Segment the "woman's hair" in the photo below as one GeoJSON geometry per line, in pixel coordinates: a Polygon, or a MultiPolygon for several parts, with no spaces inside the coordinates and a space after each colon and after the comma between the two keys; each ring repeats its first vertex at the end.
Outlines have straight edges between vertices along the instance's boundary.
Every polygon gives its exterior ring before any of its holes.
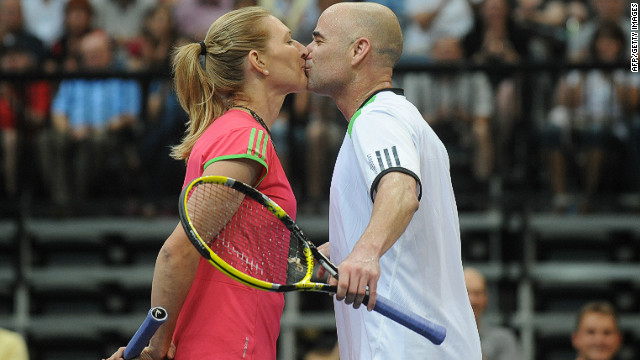
{"type": "Polygon", "coordinates": [[[201,49],[200,43],[191,43],[177,48],[173,64],[173,72],[176,92],[181,105],[189,115],[186,132],[182,142],[172,148],[171,156],[176,159],[188,159],[192,149],[197,140],[213,121],[219,117],[226,111],[227,105],[225,99],[231,99],[242,90],[245,79],[245,58],[251,50],[265,52],[269,31],[262,20],[271,15],[265,9],[258,7],[245,7],[224,14],[211,25],[204,40],[206,52],[202,66],[200,61],[201,49]]]}
{"type": "Polygon", "coordinates": [[[618,54],[618,61],[623,61],[625,55],[624,48],[625,50],[626,38],[624,32],[618,24],[614,22],[610,21],[603,21],[596,29],[592,36],[589,50],[591,56],[594,61],[598,59],[598,56],[596,46],[597,41],[600,37],[604,37],[616,40],[620,45],[620,50],[618,54]]]}
{"type": "Polygon", "coordinates": [[[70,0],[67,4],[65,8],[65,14],[67,14],[70,10],[75,9],[80,9],[85,11],[90,16],[94,15],[93,14],[93,9],[90,2],[87,0],[70,0]]]}

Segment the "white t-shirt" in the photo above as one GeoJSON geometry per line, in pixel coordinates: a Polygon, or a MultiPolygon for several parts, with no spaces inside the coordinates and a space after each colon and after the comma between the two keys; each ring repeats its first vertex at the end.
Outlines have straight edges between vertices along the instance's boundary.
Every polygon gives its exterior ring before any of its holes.
{"type": "Polygon", "coordinates": [[[600,70],[597,69],[584,72],[576,70],[572,71],[567,75],[567,85],[569,89],[573,90],[577,89],[581,90],[581,98],[576,113],[577,118],[574,122],[575,127],[588,127],[588,125],[605,125],[614,123],[624,121],[624,116],[623,105],[616,89],[617,87],[621,87],[625,92],[631,89],[639,89],[639,77],[637,73],[632,73],[622,69],[615,70],[612,74],[608,74],[600,70]]]}
{"type": "Polygon", "coordinates": [[[461,38],[471,30],[474,24],[473,11],[467,0],[406,0],[405,5],[405,12],[410,20],[404,32],[404,53],[408,55],[422,55],[430,57],[433,45],[438,38],[461,38]],[[420,27],[417,22],[411,19],[414,14],[425,12],[432,12],[437,10],[439,6],[446,2],[445,4],[433,20],[429,28],[425,30],[420,27]]]}
{"type": "Polygon", "coordinates": [[[21,0],[21,8],[26,30],[42,41],[48,50],[63,34],[65,18],[65,9],[69,0],[55,0],[51,1],[37,0],[21,0]]]}
{"type": "Polygon", "coordinates": [[[368,312],[364,306],[357,310],[343,302],[334,301],[341,360],[368,359],[422,359],[481,360],[479,336],[465,286],[462,266],[458,214],[450,177],[448,155],[444,146],[413,105],[397,89],[387,89],[372,96],[352,118],[336,162],[330,190],[330,228],[331,260],[337,264],[341,263],[351,251],[367,226],[371,216],[378,180],[389,171],[402,171],[415,177],[418,184],[420,206],[406,230],[398,240],[380,259],[381,275],[378,284],[378,293],[405,308],[446,327],[447,335],[442,345],[435,345],[420,335],[375,312],[368,312]]]}

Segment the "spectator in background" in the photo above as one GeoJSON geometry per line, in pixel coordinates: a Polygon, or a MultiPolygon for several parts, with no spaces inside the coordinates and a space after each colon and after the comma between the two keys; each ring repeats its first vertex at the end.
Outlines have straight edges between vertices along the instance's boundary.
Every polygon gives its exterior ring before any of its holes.
{"type": "Polygon", "coordinates": [[[258,0],[258,5],[265,8],[284,23],[291,29],[293,38],[302,41],[308,41],[311,33],[304,33],[299,31],[299,30],[303,23],[307,29],[314,20],[317,20],[318,15],[315,10],[316,6],[316,0],[258,0]]]}
{"type": "MultiPolygon", "coordinates": [[[[43,154],[50,166],[49,171],[51,175],[51,193],[55,202],[59,204],[67,204],[72,194],[76,200],[85,200],[90,188],[104,189],[110,185],[115,185],[124,188],[122,181],[126,181],[136,164],[135,152],[133,151],[132,137],[140,113],[141,99],[140,89],[136,81],[113,78],[106,79],[70,79],[62,81],[52,107],[52,124],[51,149],[43,154]],[[113,177],[107,176],[105,162],[115,159],[120,162],[119,173],[113,177]],[[91,183],[100,179],[101,183],[91,183]]],[[[106,71],[114,69],[112,41],[106,33],[96,30],[85,36],[80,46],[82,57],[82,71],[106,71]]]]}
{"type": "Polygon", "coordinates": [[[618,317],[615,308],[607,302],[596,301],[588,303],[581,308],[577,315],[574,332],[572,333],[571,340],[572,344],[576,351],[576,360],[589,360],[593,359],[604,360],[612,360],[622,345],[622,335],[619,330],[618,325],[618,317]]]}
{"type": "Polygon", "coordinates": [[[519,359],[521,355],[517,338],[510,329],[497,326],[491,326],[482,321],[482,318],[488,303],[488,295],[485,277],[475,268],[465,267],[464,272],[465,280],[470,301],[476,320],[480,337],[483,360],[510,360],[519,359]]]}
{"type": "MultiPolygon", "coordinates": [[[[186,43],[184,39],[179,38],[172,16],[171,7],[167,5],[158,4],[149,11],[144,20],[144,27],[141,35],[137,40],[134,61],[129,67],[140,70],[149,70],[159,73],[160,76],[151,80],[146,104],[146,119],[144,119],[144,132],[139,143],[141,193],[143,202],[141,210],[143,215],[150,216],[170,209],[163,209],[164,203],[164,194],[171,194],[176,187],[180,185],[182,180],[180,176],[182,164],[169,156],[170,146],[179,142],[184,130],[184,124],[188,120],[186,114],[180,106],[171,81],[171,69],[172,51],[176,46],[186,43]]],[[[176,208],[173,199],[170,204],[172,209],[176,208]]]]}
{"type": "MultiPolygon", "coordinates": [[[[493,113],[493,95],[491,85],[487,76],[482,72],[466,73],[445,72],[434,74],[425,73],[408,75],[404,81],[407,99],[419,109],[426,120],[449,149],[453,146],[473,153],[472,171],[477,181],[487,181],[492,172],[494,161],[491,128],[491,121],[493,113]]],[[[455,38],[441,38],[436,41],[432,51],[432,60],[438,64],[457,64],[464,60],[464,54],[459,40],[455,38]]]]}
{"type": "Polygon", "coordinates": [[[566,23],[567,39],[567,43],[573,41],[573,37],[577,35],[590,18],[589,8],[586,2],[588,0],[569,0],[566,5],[566,23]]]}
{"type": "MultiPolygon", "coordinates": [[[[508,0],[484,0],[480,6],[474,29],[463,39],[463,47],[466,56],[474,62],[498,67],[504,64],[517,64],[529,57],[529,35],[511,19],[511,8],[508,0]]],[[[519,89],[521,85],[519,77],[515,75],[492,72],[489,76],[495,96],[495,119],[494,146],[496,157],[496,168],[504,174],[508,169],[512,160],[510,156],[515,124],[521,117],[521,109],[519,89]]]]}
{"type": "Polygon", "coordinates": [[[562,25],[565,17],[565,7],[562,0],[516,0],[514,6],[513,17],[520,23],[529,23],[555,26],[562,25]]]}
{"type": "Polygon", "coordinates": [[[575,62],[582,62],[586,60],[593,60],[590,56],[590,49],[595,32],[603,22],[607,22],[616,23],[625,36],[623,52],[628,53],[630,41],[630,36],[631,21],[629,15],[626,11],[629,1],[625,0],[589,0],[595,12],[595,16],[580,27],[576,34],[569,39],[568,46],[568,60],[575,62]]]}
{"type": "Polygon", "coordinates": [[[172,16],[172,8],[167,5],[158,4],[153,7],[149,8],[147,12],[142,19],[143,26],[138,36],[129,43],[129,68],[134,69],[158,70],[162,72],[166,75],[169,75],[171,54],[178,40],[178,31],[172,16]]]}
{"type": "MultiPolygon", "coordinates": [[[[17,196],[18,186],[18,133],[21,132],[23,154],[30,153],[35,147],[48,118],[51,99],[51,85],[45,81],[40,81],[21,83],[0,82],[0,151],[3,156],[3,179],[5,194],[11,197],[17,196]]],[[[26,49],[17,45],[6,49],[0,57],[0,71],[8,73],[18,74],[33,71],[38,67],[35,57],[26,49]]]]}
{"type": "Polygon", "coordinates": [[[40,67],[45,57],[46,52],[42,42],[24,28],[22,9],[20,0],[0,0],[0,56],[4,52],[3,48],[9,48],[18,46],[26,50],[33,56],[38,67],[40,67]]]}
{"type": "Polygon", "coordinates": [[[544,62],[564,57],[566,50],[566,43],[567,35],[566,24],[568,12],[568,5],[562,0],[517,0],[513,10],[513,16],[517,24],[527,31],[531,36],[531,56],[534,61],[542,61],[544,62]]]}
{"type": "Polygon", "coordinates": [[[180,35],[187,37],[193,40],[200,40],[204,38],[212,22],[224,14],[233,9],[234,4],[234,0],[176,0],[174,4],[174,14],[176,25],[180,35]]]}
{"type": "Polygon", "coordinates": [[[299,41],[308,42],[312,40],[312,34],[318,18],[323,10],[332,5],[342,1],[343,0],[310,0],[306,9],[297,26],[296,30],[293,34],[299,41]]]}
{"type": "Polygon", "coordinates": [[[128,59],[128,53],[127,51],[129,43],[139,35],[143,27],[143,20],[146,13],[156,4],[156,0],[92,0],[92,5],[94,9],[94,24],[97,28],[105,31],[115,42],[115,46],[114,50],[115,60],[122,63],[126,63],[128,59]]]}
{"type": "Polygon", "coordinates": [[[64,22],[64,16],[66,4],[69,0],[22,0],[21,3],[25,26],[26,30],[41,40],[48,51],[57,39],[59,39],[63,32],[64,22]]]}
{"type": "Polygon", "coordinates": [[[473,12],[468,0],[405,0],[406,27],[404,31],[404,49],[403,56],[416,57],[428,59],[432,52],[432,46],[439,37],[456,38],[463,38],[473,27],[474,23],[473,12]]]}
{"type": "Polygon", "coordinates": [[[331,98],[308,92],[295,95],[298,100],[303,99],[304,104],[302,109],[297,109],[298,113],[306,115],[306,127],[304,133],[304,140],[305,150],[301,162],[295,162],[305,164],[304,172],[305,176],[304,183],[305,197],[300,211],[309,214],[328,214],[328,195],[330,174],[347,127],[344,118],[331,98]]]}
{"type": "Polygon", "coordinates": [[[23,337],[19,334],[15,332],[0,328],[0,359],[15,360],[28,360],[29,358],[28,349],[25,341],[23,337]]]}
{"type": "Polygon", "coordinates": [[[49,67],[57,69],[59,71],[73,72],[78,70],[81,56],[80,45],[82,38],[92,30],[93,8],[88,0],[69,0],[64,11],[64,30],[61,37],[55,42],[51,49],[51,57],[52,63],[49,67]]]}
{"type": "MultiPolygon", "coordinates": [[[[599,188],[602,176],[602,169],[611,148],[612,139],[627,140],[628,133],[624,128],[631,117],[632,103],[631,95],[636,94],[640,85],[638,77],[624,69],[612,70],[593,69],[588,71],[571,71],[558,86],[558,103],[549,114],[548,123],[543,130],[543,145],[548,151],[548,161],[553,193],[553,204],[555,212],[564,212],[572,207],[567,181],[569,169],[567,162],[568,157],[577,159],[583,155],[585,159],[583,173],[580,178],[582,185],[582,197],[577,205],[579,212],[587,212],[591,210],[593,198],[599,188]]],[[[590,59],[598,63],[607,64],[615,64],[625,60],[625,35],[615,22],[603,22],[595,33],[590,46],[590,59]]]]}

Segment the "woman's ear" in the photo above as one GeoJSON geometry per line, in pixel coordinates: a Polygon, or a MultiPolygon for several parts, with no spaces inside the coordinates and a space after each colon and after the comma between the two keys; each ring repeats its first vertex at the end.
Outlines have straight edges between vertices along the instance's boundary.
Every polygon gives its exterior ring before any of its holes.
{"type": "Polygon", "coordinates": [[[248,58],[252,68],[256,71],[264,75],[268,75],[270,73],[268,72],[264,57],[265,56],[261,56],[257,51],[253,50],[251,50],[248,56],[248,58]]]}

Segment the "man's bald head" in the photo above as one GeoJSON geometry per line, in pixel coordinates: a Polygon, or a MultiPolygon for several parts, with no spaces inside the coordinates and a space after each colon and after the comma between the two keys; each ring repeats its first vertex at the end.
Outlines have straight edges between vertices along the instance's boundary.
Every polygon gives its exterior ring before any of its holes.
{"type": "Polygon", "coordinates": [[[104,31],[98,30],[94,30],[94,31],[84,36],[81,42],[80,48],[84,65],[87,70],[104,70],[109,68],[112,63],[112,47],[111,38],[104,31]]]}
{"type": "Polygon", "coordinates": [[[397,63],[401,56],[403,43],[402,32],[399,22],[396,16],[389,8],[377,3],[361,2],[342,2],[331,6],[325,10],[322,16],[331,17],[331,23],[335,25],[342,34],[352,34],[344,40],[352,42],[360,38],[366,38],[371,42],[374,56],[381,60],[381,65],[392,67],[397,63]]]}
{"type": "Polygon", "coordinates": [[[485,278],[477,269],[470,267],[464,267],[464,276],[470,301],[477,322],[479,322],[486,307],[488,302],[488,297],[486,289],[486,282],[485,278]]]}

